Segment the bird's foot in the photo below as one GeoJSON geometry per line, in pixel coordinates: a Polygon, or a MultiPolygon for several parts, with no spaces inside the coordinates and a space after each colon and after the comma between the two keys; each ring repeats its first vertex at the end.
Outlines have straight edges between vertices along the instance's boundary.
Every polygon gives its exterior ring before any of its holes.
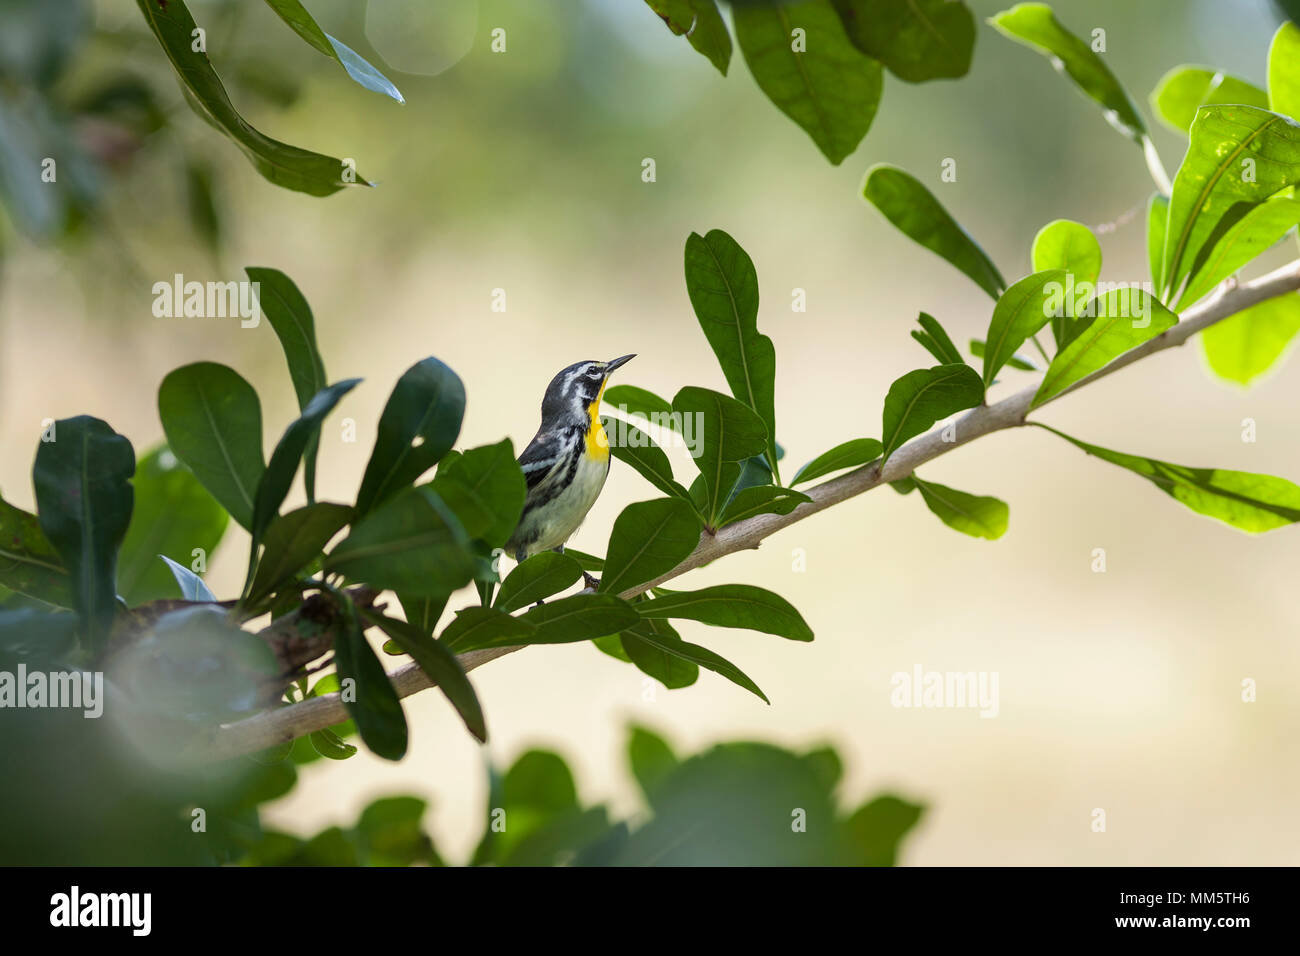
{"type": "Polygon", "coordinates": [[[587,588],[593,591],[597,590],[600,584],[600,580],[584,570],[582,574],[584,582],[587,588]]]}

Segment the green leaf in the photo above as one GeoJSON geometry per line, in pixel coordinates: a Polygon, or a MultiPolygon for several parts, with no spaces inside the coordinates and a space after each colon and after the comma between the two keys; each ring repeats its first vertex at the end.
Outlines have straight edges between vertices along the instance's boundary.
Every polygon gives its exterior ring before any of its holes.
{"type": "Polygon", "coordinates": [[[250,605],[258,603],[301,572],[318,557],[329,542],[351,520],[353,512],[349,506],[326,502],[320,502],[288,512],[274,519],[265,533],[263,552],[246,603],[250,605]]]}
{"type": "Polygon", "coordinates": [[[887,867],[895,865],[900,844],[904,836],[918,823],[926,808],[891,795],[883,795],[872,800],[855,811],[843,825],[845,836],[842,842],[850,857],[845,861],[847,865],[887,867]]]}
{"type": "Polygon", "coordinates": [[[431,488],[423,485],[400,493],[354,523],[348,536],[326,557],[324,568],[344,574],[348,579],[415,597],[443,597],[470,582],[476,567],[467,536],[456,517],[431,488]]]}
{"type": "Polygon", "coordinates": [[[1204,245],[1220,230],[1224,216],[1238,204],[1256,205],[1288,186],[1300,184],[1300,126],[1288,118],[1248,106],[1208,106],[1200,109],[1191,128],[1188,152],[1174,180],[1162,266],[1165,290],[1171,294],[1183,284],[1204,245]]]}
{"type": "Polygon", "coordinates": [[[973,407],[983,401],[983,387],[978,373],[967,364],[938,366],[912,371],[896,380],[891,386],[884,403],[882,418],[883,449],[881,468],[902,444],[927,430],[938,421],[964,409],[973,407]]]}
{"type": "Polygon", "coordinates": [[[376,441],[364,474],[357,501],[357,514],[364,515],[380,502],[412,483],[441,460],[453,446],[459,434],[465,406],[465,390],[460,378],[438,359],[430,357],[415,364],[403,374],[393,389],[379,420],[376,441]]]}
{"type": "Polygon", "coordinates": [[[577,561],[582,569],[590,573],[599,573],[603,571],[604,566],[604,562],[603,558],[588,554],[566,545],[563,553],[577,561]]]}
{"type": "Polygon", "coordinates": [[[799,470],[792,481],[792,485],[812,480],[843,469],[857,467],[873,461],[881,455],[883,447],[878,440],[868,438],[850,439],[813,459],[799,470]]]}
{"type": "Polygon", "coordinates": [[[1119,131],[1140,145],[1144,145],[1147,135],[1146,127],[1137,109],[1121,85],[1097,53],[1085,42],[1067,30],[1056,18],[1051,8],[1044,3],[1022,3],[991,18],[988,22],[1005,35],[1049,58],[1055,68],[1069,76],[1083,92],[1103,108],[1107,121],[1119,131]]]}
{"type": "MultiPolygon", "coordinates": [[[[1032,362],[1020,355],[1014,353],[1011,358],[1006,361],[1006,367],[1024,371],[1036,371],[1037,367],[1032,362]]],[[[983,358],[986,353],[986,343],[980,339],[970,339],[969,344],[969,349],[972,355],[977,358],[983,358]]]]}
{"type": "Polygon", "coordinates": [[[1053,318],[1066,315],[1062,300],[1062,292],[1067,286],[1067,273],[1059,268],[1034,273],[1014,284],[997,300],[986,337],[983,372],[983,386],[989,387],[1000,370],[1021,346],[1053,318]]]}
{"type": "Polygon", "coordinates": [[[674,35],[686,35],[691,47],[706,57],[725,77],[732,52],[732,42],[715,0],[646,0],[649,7],[664,21],[674,35]]]}
{"type": "Polygon", "coordinates": [[[628,664],[632,663],[631,659],[623,648],[620,636],[616,634],[595,639],[592,643],[598,650],[607,655],[628,664]]]}
{"type": "Polygon", "coordinates": [[[707,493],[704,509],[711,523],[719,517],[730,491],[740,474],[739,462],[764,453],[767,447],[767,430],[762,420],[746,405],[728,396],[706,389],[688,386],[679,391],[673,401],[674,411],[684,415],[696,415],[694,433],[698,444],[691,453],[699,452],[694,461],[705,482],[707,493]]]}
{"type": "Polygon", "coordinates": [[[323,421],[341,399],[362,380],[355,378],[342,381],[322,390],[309,401],[299,417],[288,426],[273,452],[257,486],[251,531],[255,548],[276,516],[290,488],[309,443],[318,436],[323,421]]]}
{"type": "Polygon", "coordinates": [[[1259,533],[1300,521],[1300,486],[1281,478],[1266,475],[1220,469],[1194,468],[1114,451],[1086,443],[1040,423],[1034,423],[1068,441],[1089,454],[1139,474],[1161,490],[1193,511],[1217,519],[1246,532],[1259,533]]]}
{"type": "Polygon", "coordinates": [[[920,182],[900,168],[886,164],[877,164],[869,169],[864,180],[863,195],[897,228],[914,241],[938,255],[970,278],[996,300],[1006,287],[1004,279],[984,251],[920,182]]]}
{"type": "Polygon", "coordinates": [[[1201,335],[1206,357],[1212,370],[1223,379],[1246,385],[1273,366],[1300,331],[1300,295],[1292,293],[1266,300],[1208,327],[1201,335]]]}
{"type": "MultiPolygon", "coordinates": [[[[735,665],[726,659],[706,648],[683,641],[660,631],[641,630],[637,635],[639,641],[716,673],[757,696],[766,703],[771,703],[759,686],[735,665]]],[[[658,602],[640,602],[638,607],[658,602]]]]}
{"type": "Polygon", "coordinates": [[[660,646],[642,640],[639,635],[644,632],[671,640],[680,638],[665,621],[643,621],[619,635],[622,647],[634,665],[645,674],[660,682],[667,689],[680,689],[695,684],[699,675],[699,664],[666,651],[660,646]]]}
{"type": "Polygon", "coordinates": [[[582,574],[582,569],[577,561],[566,553],[544,551],[528,558],[517,566],[502,582],[494,605],[498,610],[508,613],[545,599],[566,589],[578,581],[582,574]]]}
{"type": "Polygon", "coordinates": [[[773,473],[779,475],[776,463],[774,398],[775,352],[771,340],[756,329],[759,295],[756,272],[751,259],[733,238],[721,230],[711,230],[703,237],[691,232],[685,246],[685,272],[688,294],[700,325],[719,362],[733,395],[757,414],[766,427],[768,460],[773,473]]]}
{"type": "Polygon", "coordinates": [[[589,640],[623,631],[637,623],[637,612],[631,605],[610,594],[578,594],[532,608],[521,618],[538,629],[527,643],[565,643],[589,640]]]}
{"type": "Polygon", "coordinates": [[[406,754],[408,743],[407,724],[400,700],[381,663],[366,639],[357,610],[350,600],[343,598],[343,620],[339,635],[335,642],[335,663],[343,690],[342,699],[364,742],[376,755],[389,760],[399,760],[406,754]],[[355,682],[349,689],[348,680],[355,682]]]}
{"type": "MultiPolygon", "coordinates": [[[[449,593],[428,597],[420,597],[399,593],[397,596],[407,621],[415,626],[426,636],[431,635],[450,597],[449,593]]],[[[389,650],[386,643],[385,650],[389,650]]]]}
{"type": "Polygon", "coordinates": [[[716,626],[751,629],[799,641],[813,641],[813,634],[797,610],[780,596],[756,586],[733,584],[714,586],[690,592],[674,592],[632,605],[641,616],[647,618],[684,618],[716,626]]]}
{"type": "Polygon", "coordinates": [[[628,505],[615,520],[608,543],[604,569],[599,588],[603,592],[617,594],[649,581],[673,569],[691,553],[699,542],[701,529],[699,519],[690,503],[679,498],[664,498],[628,505]]]}
{"type": "Polygon", "coordinates": [[[601,418],[607,433],[619,436],[623,439],[610,441],[610,450],[614,457],[630,466],[661,492],[691,502],[689,491],[675,481],[670,463],[666,455],[646,432],[628,423],[608,418],[601,418]]]}
{"type": "Polygon", "coordinates": [[[759,87],[777,107],[807,132],[824,155],[836,166],[856,150],[869,128],[879,105],[883,82],[881,64],[854,48],[829,0],[808,0],[779,6],[746,4],[733,7],[733,24],[738,45],[759,87]],[[802,29],[805,53],[795,51],[794,29],[802,29]]]}
{"type": "Polygon", "coordinates": [[[199,116],[234,142],[264,178],[281,187],[315,196],[327,196],[348,185],[371,185],[350,166],[338,159],[292,146],[270,138],[254,128],[237,112],[206,54],[193,48],[196,25],[183,0],[169,0],[165,5],[153,0],[137,0],[137,5],[173,67],[191,106],[199,116]]]}
{"type": "Polygon", "coordinates": [[[1237,219],[1237,209],[1230,209],[1225,215],[1226,228],[1203,246],[1190,272],[1188,282],[1176,306],[1179,311],[1208,294],[1223,280],[1269,248],[1300,222],[1300,200],[1288,198],[1274,198],[1250,208],[1237,219]]]}
{"type": "MultiPolygon", "coordinates": [[[[1034,238],[1031,254],[1033,270],[1037,272],[1059,269],[1070,275],[1076,288],[1085,283],[1094,289],[1101,271],[1102,259],[1101,246],[1088,226],[1068,220],[1058,219],[1044,226],[1034,238]]],[[[1059,349],[1068,340],[1069,320],[1074,317],[1074,297],[1066,296],[1064,315],[1052,317],[1051,322],[1054,339],[1059,349]]]]}
{"type": "Polygon", "coordinates": [[[1268,109],[1300,120],[1300,28],[1294,22],[1286,21],[1278,28],[1271,42],[1268,57],[1268,109]]]}
{"type": "Polygon", "coordinates": [[[350,77],[364,88],[387,95],[401,104],[405,101],[395,86],[374,67],[341,42],[324,32],[298,0],[266,0],[269,6],[300,36],[320,52],[333,58],[342,65],[350,77]]]}
{"type": "Polygon", "coordinates": [[[117,591],[130,606],[174,595],[173,577],[157,559],[162,554],[187,565],[193,560],[195,548],[201,550],[207,559],[220,542],[229,521],[228,514],[187,468],[164,444],[142,457],[137,464],[134,480],[135,505],[118,560],[117,591]]]}
{"type": "Polygon", "coordinates": [[[925,482],[913,475],[913,482],[921,494],[928,508],[947,525],[955,530],[974,537],[996,540],[1005,533],[1008,522],[1009,510],[1007,504],[994,497],[973,495],[935,483],[925,482]]]}
{"type": "Polygon", "coordinates": [[[725,526],[763,514],[787,515],[802,503],[811,502],[811,498],[800,492],[771,485],[759,485],[741,490],[732,497],[723,514],[721,525],[725,526]]]}
{"type": "Polygon", "coordinates": [[[40,528],[69,571],[74,603],[88,647],[98,652],[106,641],[116,610],[116,558],[129,524],[133,506],[133,490],[130,481],[135,469],[135,456],[130,442],[102,421],[85,415],[55,422],[53,441],[39,443],[32,474],[40,528]]]}
{"type": "Polygon", "coordinates": [[[199,575],[189,568],[178,563],[165,555],[159,555],[162,561],[173,576],[180,590],[181,596],[184,600],[195,602],[217,602],[217,598],[199,575]]]}
{"type": "Polygon", "coordinates": [[[456,616],[443,631],[439,639],[441,643],[458,654],[479,648],[530,644],[537,631],[536,625],[520,617],[513,616],[499,609],[479,606],[466,608],[457,612],[456,616]]]}
{"type": "Polygon", "coordinates": [[[940,323],[927,313],[921,312],[918,319],[922,330],[912,330],[911,335],[935,358],[942,364],[963,364],[964,359],[940,323]]]}
{"type": "Polygon", "coordinates": [[[663,738],[646,728],[638,725],[630,725],[628,729],[627,755],[630,769],[648,804],[653,805],[653,792],[679,765],[678,759],[669,745],[663,738]]]}
{"type": "Polygon", "coordinates": [[[1053,359],[1034,398],[1031,408],[1039,406],[1059,394],[1071,385],[1107,365],[1115,358],[1177,324],[1177,317],[1146,292],[1136,288],[1121,288],[1090,300],[1078,316],[1080,320],[1096,315],[1053,359]]]}
{"type": "Polygon", "coordinates": [[[357,747],[347,743],[332,731],[327,728],[320,731],[312,732],[309,736],[310,742],[316,753],[329,759],[338,760],[347,759],[359,751],[357,747]]]}
{"type": "Polygon", "coordinates": [[[1184,65],[1170,69],[1160,80],[1149,97],[1153,111],[1169,128],[1179,132],[1187,133],[1195,117],[1198,108],[1204,105],[1242,104],[1265,109],[1269,108],[1268,98],[1264,91],[1248,82],[1227,74],[1206,68],[1184,65]]]}
{"type": "Polygon", "coordinates": [[[255,496],[263,473],[261,406],[254,388],[231,368],[215,363],[201,362],[175,369],[162,380],[158,396],[159,413],[169,447],[241,527],[252,529],[255,496]]]}
{"type": "Polygon", "coordinates": [[[73,607],[71,578],[62,560],[41,529],[36,516],[14,506],[0,498],[0,586],[59,607],[73,607]]]}
{"type": "Polygon", "coordinates": [[[1147,247],[1150,273],[1153,286],[1158,290],[1164,289],[1163,254],[1168,219],[1169,199],[1158,192],[1153,192],[1149,200],[1147,210],[1147,247]]]}
{"type": "Polygon", "coordinates": [[[407,622],[386,617],[375,612],[363,611],[366,620],[382,629],[403,652],[411,656],[424,673],[436,684],[456,710],[472,735],[481,742],[487,742],[487,732],[483,713],[475,691],[455,655],[445,643],[434,640],[422,632],[420,628],[407,622]]]}
{"type": "Polygon", "coordinates": [[[850,39],[860,50],[879,61],[900,79],[914,83],[943,78],[958,78],[968,74],[975,44],[975,19],[964,3],[951,0],[832,0],[850,39]]]}
{"type": "MultiPolygon", "coordinates": [[[[298,288],[283,272],[270,268],[248,267],[244,270],[258,290],[258,302],[276,334],[284,352],[300,411],[304,411],[311,399],[328,385],[323,360],[318,349],[311,310],[298,288]]],[[[318,436],[313,436],[305,453],[304,482],[309,504],[315,501],[315,477],[318,436]]]]}
{"type": "Polygon", "coordinates": [[[681,428],[680,416],[674,416],[670,402],[651,392],[635,386],[627,385],[615,385],[607,388],[603,395],[603,402],[611,407],[617,408],[629,415],[639,416],[660,427],[673,429],[680,432],[681,428]]]}
{"type": "Polygon", "coordinates": [[[527,492],[525,478],[515,457],[511,441],[506,439],[495,444],[469,449],[454,459],[447,461],[439,468],[431,487],[457,516],[469,537],[480,539],[491,549],[503,546],[518,523],[527,492]]]}

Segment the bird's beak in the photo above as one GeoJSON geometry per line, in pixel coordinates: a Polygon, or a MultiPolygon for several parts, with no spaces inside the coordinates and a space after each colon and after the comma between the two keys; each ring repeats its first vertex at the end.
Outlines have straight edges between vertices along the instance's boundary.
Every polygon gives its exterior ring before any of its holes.
{"type": "Polygon", "coordinates": [[[605,375],[607,376],[620,367],[632,359],[636,357],[635,354],[629,354],[610,361],[606,363],[605,375]]]}

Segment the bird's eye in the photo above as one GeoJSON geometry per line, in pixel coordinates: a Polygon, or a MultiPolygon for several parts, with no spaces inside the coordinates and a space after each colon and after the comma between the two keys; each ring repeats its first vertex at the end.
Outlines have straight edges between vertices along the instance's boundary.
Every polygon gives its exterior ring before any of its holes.
{"type": "Polygon", "coordinates": [[[588,377],[593,380],[600,380],[603,376],[601,372],[597,370],[588,373],[588,377]]]}

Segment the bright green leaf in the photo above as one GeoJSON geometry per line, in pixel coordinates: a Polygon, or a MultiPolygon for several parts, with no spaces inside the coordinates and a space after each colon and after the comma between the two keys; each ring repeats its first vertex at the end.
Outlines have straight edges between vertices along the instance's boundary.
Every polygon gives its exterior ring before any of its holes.
{"type": "Polygon", "coordinates": [[[1292,293],[1263,301],[1210,326],[1201,335],[1206,357],[1212,370],[1223,379],[1245,385],[1272,367],[1300,332],[1300,295],[1292,293]]]}
{"type": "Polygon", "coordinates": [[[1070,296],[1062,294],[1067,288],[1068,275],[1063,269],[1050,269],[1035,273],[1016,282],[997,300],[986,337],[983,370],[983,386],[989,387],[1000,370],[1023,344],[1051,320],[1065,315],[1064,300],[1070,296]]]}
{"type": "Polygon", "coordinates": [[[857,467],[873,461],[881,455],[883,447],[877,439],[861,438],[847,441],[818,456],[801,468],[796,474],[791,485],[812,480],[843,469],[857,467]]]}
{"type": "Polygon", "coordinates": [[[1271,42],[1268,57],[1268,109],[1300,120],[1300,26],[1287,20],[1278,28],[1271,42]]]}
{"type": "Polygon", "coordinates": [[[922,481],[913,474],[913,482],[921,494],[928,508],[948,526],[970,536],[992,540],[999,538],[1005,533],[1008,522],[1009,510],[1005,502],[993,497],[972,495],[940,484],[922,481]]]}
{"type": "Polygon", "coordinates": [[[1265,109],[1269,108],[1268,98],[1264,91],[1248,82],[1212,69],[1184,65],[1168,70],[1151,93],[1150,100],[1153,111],[1169,128],[1187,134],[1199,107],[1205,105],[1242,104],[1265,109]]]}

